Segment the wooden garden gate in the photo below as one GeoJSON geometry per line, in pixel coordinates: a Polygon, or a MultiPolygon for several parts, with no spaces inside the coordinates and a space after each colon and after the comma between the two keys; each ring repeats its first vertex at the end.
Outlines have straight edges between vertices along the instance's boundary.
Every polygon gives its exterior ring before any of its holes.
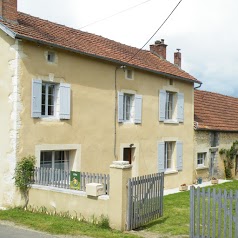
{"type": "Polygon", "coordinates": [[[139,227],[163,215],[163,200],[164,178],[164,173],[153,174],[144,176],[131,178],[128,182],[128,201],[127,222],[127,230],[131,230],[139,227]]]}

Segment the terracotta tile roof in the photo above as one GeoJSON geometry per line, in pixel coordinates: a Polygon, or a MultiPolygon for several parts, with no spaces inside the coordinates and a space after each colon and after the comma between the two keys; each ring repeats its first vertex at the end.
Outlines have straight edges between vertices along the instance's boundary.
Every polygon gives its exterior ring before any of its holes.
{"type": "Polygon", "coordinates": [[[238,131],[238,98],[227,96],[221,94],[215,93],[199,90],[195,90],[194,95],[194,117],[195,125],[196,129],[201,130],[209,130],[230,131],[238,131]]]}
{"type": "MultiPolygon", "coordinates": [[[[15,33],[17,38],[25,38],[29,40],[38,41],[47,44],[52,44],[62,48],[95,57],[116,62],[120,64],[126,64],[129,59],[139,50],[133,47],[122,44],[97,35],[74,29],[35,17],[29,15],[24,13],[18,12],[18,24],[11,24],[0,20],[0,23],[4,25],[9,29],[15,33]]],[[[129,62],[129,65],[151,71],[156,73],[160,73],[174,76],[196,82],[200,82],[197,79],[185,72],[166,60],[163,60],[146,50],[143,50],[138,53],[134,59],[129,62]]]]}

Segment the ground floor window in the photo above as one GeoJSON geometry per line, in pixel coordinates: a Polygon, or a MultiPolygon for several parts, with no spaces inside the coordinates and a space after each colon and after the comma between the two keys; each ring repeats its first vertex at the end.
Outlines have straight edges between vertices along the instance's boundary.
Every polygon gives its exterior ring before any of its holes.
{"type": "Polygon", "coordinates": [[[56,169],[69,170],[69,151],[41,151],[40,158],[40,167],[51,168],[56,169]]]}
{"type": "Polygon", "coordinates": [[[198,153],[197,156],[197,165],[200,166],[205,166],[206,153],[198,153]]]}
{"type": "Polygon", "coordinates": [[[173,156],[174,142],[165,142],[164,159],[164,168],[165,170],[169,169],[173,169],[173,156]]]}

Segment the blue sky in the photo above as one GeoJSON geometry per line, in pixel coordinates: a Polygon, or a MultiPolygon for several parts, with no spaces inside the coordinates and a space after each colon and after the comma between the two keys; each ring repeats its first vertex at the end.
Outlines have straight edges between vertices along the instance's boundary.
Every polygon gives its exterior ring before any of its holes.
{"type": "MultiPolygon", "coordinates": [[[[183,0],[177,9],[168,21],[150,42],[151,43],[158,39],[165,39],[165,43],[168,44],[167,51],[167,59],[173,63],[173,54],[177,48],[181,48],[182,58],[182,68],[198,79],[203,82],[201,89],[220,93],[227,95],[238,97],[238,29],[236,24],[238,23],[238,13],[237,15],[238,4],[238,0],[183,0]]],[[[145,3],[137,7],[122,13],[116,16],[89,26],[82,30],[100,35],[116,41],[140,48],[150,37],[165,19],[180,0],[150,0],[145,3]]],[[[89,0],[85,1],[81,0],[43,0],[39,1],[25,0],[18,0],[18,10],[23,12],[78,29],[90,23],[126,9],[138,4],[147,0],[89,0]]],[[[149,44],[144,48],[149,50],[149,44]]]]}

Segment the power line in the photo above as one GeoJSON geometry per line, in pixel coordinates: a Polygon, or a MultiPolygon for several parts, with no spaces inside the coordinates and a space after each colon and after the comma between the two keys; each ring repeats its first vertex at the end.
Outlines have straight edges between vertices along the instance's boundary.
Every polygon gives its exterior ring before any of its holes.
{"type": "Polygon", "coordinates": [[[168,16],[160,26],[155,32],[146,42],[131,58],[126,62],[128,63],[144,48],[148,43],[157,33],[162,27],[170,17],[182,1],[182,0],[179,1],[179,2],[168,16]]]}
{"type": "Polygon", "coordinates": [[[127,11],[137,7],[150,1],[153,1],[151,0],[147,0],[143,2],[128,8],[116,13],[109,16],[95,21],[88,24],[84,26],[79,28],[79,30],[80,30],[87,27],[97,23],[108,19],[115,16],[127,11]]]}

